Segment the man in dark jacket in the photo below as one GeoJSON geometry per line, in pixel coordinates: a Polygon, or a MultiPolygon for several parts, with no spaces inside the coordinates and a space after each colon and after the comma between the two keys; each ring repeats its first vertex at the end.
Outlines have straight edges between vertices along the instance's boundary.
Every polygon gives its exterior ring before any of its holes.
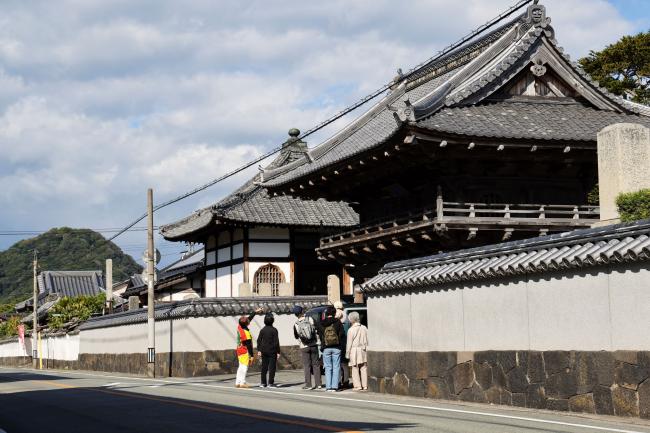
{"type": "Polygon", "coordinates": [[[261,357],[262,361],[261,372],[261,387],[267,387],[267,382],[270,387],[275,386],[274,380],[276,369],[276,362],[280,355],[280,344],[277,329],[273,327],[274,319],[272,313],[267,313],[264,320],[265,327],[260,331],[257,341],[258,353],[261,357]],[[267,380],[267,371],[268,373],[268,383],[267,380]]]}
{"type": "Polygon", "coordinates": [[[330,392],[338,391],[339,387],[340,367],[341,359],[341,351],[343,339],[343,327],[339,319],[335,318],[336,310],[333,306],[328,306],[325,312],[325,317],[321,322],[319,326],[319,332],[323,355],[323,360],[326,379],[326,390],[330,392]]]}

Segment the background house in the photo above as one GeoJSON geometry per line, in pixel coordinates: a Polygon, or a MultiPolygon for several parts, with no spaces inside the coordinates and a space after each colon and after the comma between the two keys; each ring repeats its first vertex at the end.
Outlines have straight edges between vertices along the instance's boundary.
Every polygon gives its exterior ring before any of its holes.
{"type": "MultiPolygon", "coordinates": [[[[212,206],[202,209],[179,221],[162,227],[160,232],[167,240],[176,241],[197,242],[205,245],[205,297],[235,297],[253,294],[272,295],[309,295],[326,294],[328,275],[336,275],[342,283],[343,294],[352,294],[352,282],[345,267],[339,263],[318,260],[315,250],[319,245],[319,239],[336,231],[355,226],[358,222],[358,216],[350,206],[340,201],[306,200],[284,196],[271,196],[259,184],[263,179],[261,175],[257,175],[230,195],[212,206]]],[[[300,132],[293,128],[278,157],[270,164],[269,168],[276,168],[292,162],[306,153],[306,143],[298,139],[300,132]]]]}

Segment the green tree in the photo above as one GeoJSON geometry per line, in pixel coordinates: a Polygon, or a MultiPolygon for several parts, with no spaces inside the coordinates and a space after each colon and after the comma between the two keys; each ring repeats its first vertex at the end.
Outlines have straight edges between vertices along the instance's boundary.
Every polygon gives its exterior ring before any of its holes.
{"type": "Polygon", "coordinates": [[[12,316],[5,322],[0,324],[0,338],[14,336],[18,335],[18,327],[21,323],[21,318],[18,316],[12,316]]]}
{"type": "Polygon", "coordinates": [[[616,203],[620,216],[621,221],[628,222],[650,218],[650,189],[643,189],[636,192],[619,194],[616,199],[616,203]]]}
{"type": "Polygon", "coordinates": [[[109,258],[113,260],[114,281],[123,280],[134,274],[142,271],[142,267],[136,263],[132,257],[126,254],[113,242],[109,242],[100,234],[88,229],[74,229],[64,227],[51,230],[36,237],[19,241],[8,249],[0,252],[0,303],[15,303],[31,297],[33,286],[33,274],[32,265],[34,248],[39,252],[39,266],[41,270],[103,270],[105,266],[105,259],[109,258]]]}
{"type": "Polygon", "coordinates": [[[105,303],[105,296],[103,293],[95,296],[63,297],[48,313],[48,326],[55,329],[61,328],[64,324],[69,322],[74,319],[83,320],[90,318],[93,314],[100,313],[105,303]]]}
{"type": "Polygon", "coordinates": [[[650,31],[632,36],[625,36],[617,42],[608,46],[600,52],[591,51],[588,56],[579,60],[581,67],[603,86],[616,95],[632,94],[632,99],[636,102],[650,104],[650,31]]]}

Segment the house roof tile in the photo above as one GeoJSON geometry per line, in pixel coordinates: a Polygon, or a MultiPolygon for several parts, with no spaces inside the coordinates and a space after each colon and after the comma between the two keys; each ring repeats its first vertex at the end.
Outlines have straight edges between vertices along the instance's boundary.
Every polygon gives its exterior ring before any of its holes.
{"type": "Polygon", "coordinates": [[[361,285],[362,291],[369,294],[397,290],[408,290],[460,282],[480,280],[566,269],[584,268],[616,263],[650,261],[650,219],[637,222],[576,231],[440,254],[386,264],[381,270],[378,275],[361,285]]]}

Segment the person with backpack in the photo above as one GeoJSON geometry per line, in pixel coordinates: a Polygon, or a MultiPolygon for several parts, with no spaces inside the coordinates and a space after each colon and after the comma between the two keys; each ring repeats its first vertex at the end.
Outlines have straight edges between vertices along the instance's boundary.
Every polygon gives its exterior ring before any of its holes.
{"type": "Polygon", "coordinates": [[[323,361],[325,370],[326,382],[326,391],[333,392],[339,390],[340,367],[343,336],[343,328],[340,319],[336,318],[336,308],[330,304],[325,311],[325,318],[320,322],[319,330],[321,341],[321,346],[323,349],[323,361]]]}
{"type": "Polygon", "coordinates": [[[238,321],[237,336],[237,343],[236,352],[238,359],[239,365],[236,376],[236,388],[248,388],[250,387],[246,382],[246,376],[249,366],[253,364],[254,358],[254,354],[252,340],[252,336],[248,328],[250,323],[256,314],[260,314],[264,311],[262,308],[258,308],[248,316],[241,316],[238,321]]]}
{"type": "Polygon", "coordinates": [[[318,336],[313,319],[304,315],[302,306],[294,306],[293,311],[297,318],[293,328],[294,333],[294,337],[298,340],[300,348],[305,380],[305,384],[302,389],[316,389],[321,387],[321,380],[318,345],[318,336]],[[312,371],[314,378],[314,385],[312,388],[312,371]]]}
{"type": "Polygon", "coordinates": [[[280,343],[277,329],[273,327],[274,319],[273,314],[269,312],[265,315],[264,322],[265,325],[260,332],[257,340],[258,356],[260,356],[262,361],[261,370],[261,387],[267,387],[267,382],[270,387],[276,386],[274,382],[277,360],[280,356],[280,343]],[[267,371],[268,373],[268,383],[267,380],[267,371]]]}

